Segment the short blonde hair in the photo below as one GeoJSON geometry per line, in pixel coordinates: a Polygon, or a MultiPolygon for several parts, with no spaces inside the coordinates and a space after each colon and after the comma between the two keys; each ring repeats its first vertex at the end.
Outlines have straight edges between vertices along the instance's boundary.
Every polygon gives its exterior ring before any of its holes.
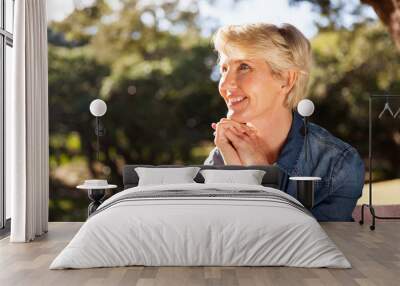
{"type": "Polygon", "coordinates": [[[273,24],[261,23],[254,23],[256,24],[228,25],[220,28],[213,37],[213,42],[220,59],[221,54],[228,56],[243,58],[264,58],[271,68],[273,73],[280,75],[286,70],[293,69],[298,72],[296,82],[286,98],[285,106],[292,109],[295,109],[299,101],[307,96],[309,77],[312,62],[311,45],[307,38],[296,28],[292,25],[288,24],[283,24],[279,27],[273,24]]]}

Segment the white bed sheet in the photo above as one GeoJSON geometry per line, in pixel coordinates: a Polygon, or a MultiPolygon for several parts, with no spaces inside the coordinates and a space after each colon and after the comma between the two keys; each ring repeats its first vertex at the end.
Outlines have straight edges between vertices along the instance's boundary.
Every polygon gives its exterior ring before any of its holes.
{"type": "Polygon", "coordinates": [[[116,194],[102,204],[99,209],[105,208],[85,222],[72,240],[50,265],[50,269],[106,267],[135,265],[156,266],[278,266],[351,268],[350,264],[344,256],[313,217],[290,205],[254,198],[157,198],[127,201],[113,204],[117,199],[135,192],[174,190],[203,190],[207,189],[228,190],[263,190],[286,198],[299,204],[295,199],[279,190],[262,186],[230,184],[205,184],[191,183],[185,184],[135,187],[116,194]]]}

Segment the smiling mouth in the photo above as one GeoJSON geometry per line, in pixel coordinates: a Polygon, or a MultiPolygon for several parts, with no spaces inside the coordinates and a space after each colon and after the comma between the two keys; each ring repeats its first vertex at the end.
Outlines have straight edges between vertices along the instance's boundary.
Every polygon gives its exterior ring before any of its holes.
{"type": "Polygon", "coordinates": [[[245,96],[239,96],[241,97],[237,97],[228,99],[228,103],[227,104],[229,107],[238,105],[244,102],[245,100],[246,102],[247,97],[245,96]]]}

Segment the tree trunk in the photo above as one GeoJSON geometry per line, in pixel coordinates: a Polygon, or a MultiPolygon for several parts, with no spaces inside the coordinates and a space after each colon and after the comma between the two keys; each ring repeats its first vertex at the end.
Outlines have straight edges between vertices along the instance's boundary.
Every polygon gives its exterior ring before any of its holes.
{"type": "Polygon", "coordinates": [[[400,50],[400,0],[361,0],[361,3],[372,6],[376,13],[380,19],[388,28],[392,38],[397,48],[400,50]]]}

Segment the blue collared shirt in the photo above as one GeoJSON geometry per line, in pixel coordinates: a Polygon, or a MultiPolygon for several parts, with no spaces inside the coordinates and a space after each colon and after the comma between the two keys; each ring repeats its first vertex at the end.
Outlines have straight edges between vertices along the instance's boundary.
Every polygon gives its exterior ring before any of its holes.
{"type": "MultiPolygon", "coordinates": [[[[307,161],[305,160],[304,135],[302,131],[303,123],[303,119],[297,111],[293,111],[293,118],[290,130],[284,145],[274,165],[278,166],[283,172],[282,180],[280,183],[280,189],[296,198],[296,182],[288,179],[292,176],[314,176],[321,177],[321,181],[316,181],[314,197],[314,206],[311,211],[315,218],[320,221],[353,221],[352,214],[356,204],[362,193],[362,189],[364,184],[365,168],[364,163],[356,149],[347,143],[334,136],[325,129],[318,125],[313,123],[308,123],[308,128],[307,161]]],[[[204,162],[205,165],[224,165],[224,160],[218,149],[214,148],[210,153],[208,158],[204,162]]]]}

